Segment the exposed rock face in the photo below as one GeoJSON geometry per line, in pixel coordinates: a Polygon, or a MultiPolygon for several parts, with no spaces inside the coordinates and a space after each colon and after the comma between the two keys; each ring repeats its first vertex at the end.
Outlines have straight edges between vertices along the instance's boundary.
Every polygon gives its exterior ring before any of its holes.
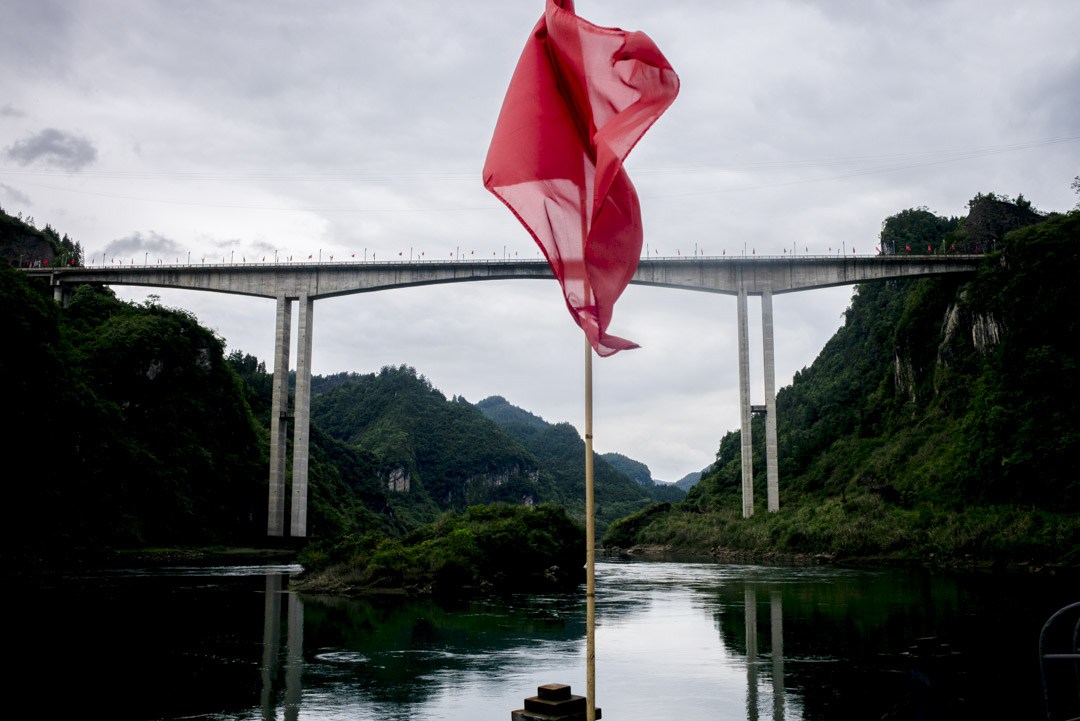
{"type": "Polygon", "coordinates": [[[913,403],[917,401],[916,386],[916,382],[917,378],[915,369],[906,354],[902,355],[900,349],[896,348],[894,351],[894,383],[897,394],[906,397],[909,401],[913,403]]]}
{"type": "MultiPolygon", "coordinates": [[[[509,482],[512,477],[522,475],[523,471],[519,465],[514,465],[513,467],[493,472],[488,472],[480,474],[475,474],[466,479],[466,486],[472,486],[481,485],[490,488],[497,488],[509,482]]],[[[534,483],[538,481],[540,472],[536,469],[525,470],[524,475],[534,483]]]]}
{"type": "Polygon", "coordinates": [[[160,359],[153,359],[151,362],[146,372],[146,375],[149,380],[155,379],[162,371],[164,367],[164,362],[160,359]]]}
{"type": "Polygon", "coordinates": [[[399,492],[408,492],[411,487],[411,477],[408,471],[403,467],[399,466],[388,473],[387,480],[387,486],[388,490],[399,492]]]}
{"type": "Polygon", "coordinates": [[[982,355],[987,355],[1000,343],[1003,331],[1001,323],[991,314],[972,314],[971,321],[972,344],[982,355]]]}
{"type": "Polygon", "coordinates": [[[22,221],[5,215],[0,215],[0,257],[8,260],[17,265],[25,265],[25,263],[55,265],[56,261],[56,252],[51,243],[47,240],[42,232],[22,221]]]}
{"type": "Polygon", "coordinates": [[[1029,208],[1021,206],[992,195],[986,196],[977,196],[970,207],[969,213],[958,233],[960,237],[957,249],[966,252],[990,252],[997,249],[997,245],[1009,231],[1035,224],[1044,220],[1043,216],[1029,208]]]}

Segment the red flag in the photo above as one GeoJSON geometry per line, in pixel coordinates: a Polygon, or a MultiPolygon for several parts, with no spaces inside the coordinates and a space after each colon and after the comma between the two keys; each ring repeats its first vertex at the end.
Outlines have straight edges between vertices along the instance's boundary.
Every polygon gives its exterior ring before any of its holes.
{"type": "Polygon", "coordinates": [[[910,246],[905,246],[907,251],[910,251],[911,250],[910,246]]]}
{"type": "Polygon", "coordinates": [[[548,0],[545,12],[530,35],[510,84],[490,145],[483,173],[484,186],[506,204],[539,244],[563,290],[568,309],[600,357],[637,345],[606,333],[616,302],[636,270],[643,234],[637,194],[622,164],[632,148],[677,96],[679,81],[669,63],[645,34],[595,26],[574,15],[573,0],[548,0]]]}
{"type": "Polygon", "coordinates": [[[930,252],[931,250],[931,246],[928,245],[927,247],[927,251],[930,252]]]}

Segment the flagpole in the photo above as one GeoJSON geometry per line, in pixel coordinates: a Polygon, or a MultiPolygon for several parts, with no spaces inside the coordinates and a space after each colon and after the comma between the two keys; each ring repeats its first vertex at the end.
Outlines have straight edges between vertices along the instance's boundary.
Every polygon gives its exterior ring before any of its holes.
{"type": "Polygon", "coordinates": [[[585,340],[586,353],[585,364],[585,458],[586,548],[587,646],[587,694],[586,721],[595,721],[595,583],[594,579],[595,565],[595,526],[592,415],[592,347],[586,335],[585,340]]]}

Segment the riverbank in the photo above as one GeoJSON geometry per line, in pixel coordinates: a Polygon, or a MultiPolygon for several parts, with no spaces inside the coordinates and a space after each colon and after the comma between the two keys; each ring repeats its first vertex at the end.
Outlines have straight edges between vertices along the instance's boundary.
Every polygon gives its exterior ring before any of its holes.
{"type": "Polygon", "coordinates": [[[723,561],[765,563],[823,563],[864,567],[913,566],[972,569],[1051,570],[1080,570],[1080,517],[1007,507],[970,507],[959,510],[922,509],[911,510],[884,503],[880,498],[865,495],[850,499],[807,500],[774,513],[760,512],[745,520],[736,509],[700,511],[685,506],[660,504],[616,522],[605,536],[603,545],[613,553],[635,555],[689,554],[723,561]]]}
{"type": "Polygon", "coordinates": [[[913,568],[971,571],[994,571],[1056,575],[1060,573],[1080,575],[1080,564],[1069,564],[1032,560],[1012,562],[978,559],[968,556],[959,558],[937,557],[919,559],[906,556],[860,555],[839,555],[827,553],[798,553],[773,550],[754,550],[723,548],[700,549],[680,548],[669,545],[645,544],[624,548],[614,547],[598,549],[598,555],[610,558],[637,558],[653,561],[691,561],[775,566],[801,566],[824,565],[864,569],[913,568]]]}
{"type": "Polygon", "coordinates": [[[198,547],[176,546],[121,549],[111,548],[76,548],[36,550],[19,552],[9,549],[3,554],[6,565],[18,574],[31,574],[48,569],[81,568],[85,567],[104,568],[141,566],[146,567],[157,567],[184,564],[207,565],[254,565],[272,562],[295,563],[299,552],[292,548],[275,548],[248,546],[222,546],[198,547]]]}

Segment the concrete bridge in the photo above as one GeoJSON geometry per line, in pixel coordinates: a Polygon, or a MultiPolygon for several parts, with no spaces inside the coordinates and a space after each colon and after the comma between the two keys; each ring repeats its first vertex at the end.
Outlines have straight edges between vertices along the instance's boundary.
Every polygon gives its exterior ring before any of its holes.
{"type": "MultiPolygon", "coordinates": [[[[277,299],[272,412],[268,536],[284,536],[285,479],[288,418],[294,417],[293,473],[290,536],[306,536],[308,459],[313,312],[315,300],[351,294],[435,284],[515,279],[553,279],[553,274],[545,260],[427,261],[308,263],[193,264],[27,269],[28,274],[48,278],[58,302],[66,302],[73,287],[80,284],[125,285],[209,291],[277,299]],[[288,412],[288,378],[293,302],[298,302],[298,349],[294,415],[288,412]]],[[[745,256],[642,259],[631,283],[737,296],[742,459],[751,458],[751,418],[750,389],[747,296],[761,295],[765,375],[766,457],[768,510],[779,510],[772,303],[774,294],[875,281],[977,271],[982,255],[828,256],[745,256]]],[[[753,515],[752,463],[742,463],[743,516],[753,515]]]]}

